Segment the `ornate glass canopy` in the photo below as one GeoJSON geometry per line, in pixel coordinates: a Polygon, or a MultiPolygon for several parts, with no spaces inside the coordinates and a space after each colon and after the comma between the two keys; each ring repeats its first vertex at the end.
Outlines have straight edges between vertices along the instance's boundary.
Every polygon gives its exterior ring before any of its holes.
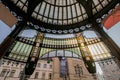
{"type": "MultiPolygon", "coordinates": [[[[67,25],[75,23],[77,23],[86,19],[87,17],[88,19],[88,16],[84,7],[78,2],[76,1],[78,0],[42,0],[44,1],[40,0],[43,1],[39,3],[35,8],[33,14],[32,12],[32,17],[34,17],[34,18],[44,22],[47,23],[61,25],[67,25]]],[[[113,0],[93,0],[92,7],[93,10],[92,10],[95,15],[98,12],[111,2],[113,0]]],[[[26,12],[27,12],[28,2],[28,0],[10,0],[12,1],[22,10],[26,12]]]]}
{"type": "Polygon", "coordinates": [[[43,32],[52,33],[60,33],[58,34],[65,33],[63,34],[68,33],[79,32],[84,30],[88,28],[86,25],[91,18],[96,18],[100,17],[109,10],[111,10],[108,8],[112,8],[119,2],[116,0],[3,0],[3,4],[4,3],[10,8],[17,13],[18,16],[21,16],[25,18],[33,24],[35,29],[39,30],[43,32]]]}
{"type": "MultiPolygon", "coordinates": [[[[17,36],[16,40],[10,48],[7,53],[4,57],[9,59],[19,61],[26,62],[33,51],[32,51],[34,48],[34,53],[38,51],[36,50],[41,50],[37,53],[39,54],[39,59],[46,59],[56,57],[66,57],[77,58],[82,59],[83,57],[82,55],[84,50],[84,53],[86,56],[89,51],[90,50],[90,53],[95,61],[97,61],[107,59],[112,57],[111,54],[111,52],[100,39],[100,37],[96,36],[90,38],[90,37],[85,36],[85,32],[89,33],[89,34],[93,31],[84,31],[84,42],[82,36],[80,36],[78,35],[82,33],[74,34],[66,34],[65,36],[61,35],[58,36],[62,36],[61,37],[57,37],[58,35],[56,34],[43,34],[31,29],[27,29],[25,30],[24,30],[17,36]],[[44,38],[42,38],[39,36],[40,39],[38,39],[37,35],[39,34],[44,36],[44,38]],[[90,48],[89,49],[89,50],[86,50],[86,47],[90,48]],[[40,43],[40,44],[38,43],[39,41],[40,43]]],[[[95,32],[94,34],[96,34],[95,32]]]]}

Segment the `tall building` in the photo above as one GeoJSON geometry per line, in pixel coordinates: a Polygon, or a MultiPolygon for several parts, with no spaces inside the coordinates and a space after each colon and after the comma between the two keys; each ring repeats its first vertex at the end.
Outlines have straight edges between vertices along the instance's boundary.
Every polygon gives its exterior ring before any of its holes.
{"type": "Polygon", "coordinates": [[[120,0],[0,0],[0,79],[3,80],[120,80],[120,39],[119,33],[120,27],[119,29],[120,19],[120,0]]]}

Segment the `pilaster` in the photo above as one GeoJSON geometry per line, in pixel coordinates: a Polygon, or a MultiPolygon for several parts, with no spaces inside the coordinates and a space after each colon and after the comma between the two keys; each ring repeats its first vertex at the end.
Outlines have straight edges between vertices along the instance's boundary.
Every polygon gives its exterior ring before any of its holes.
{"type": "Polygon", "coordinates": [[[59,58],[53,58],[53,67],[54,65],[53,72],[53,80],[60,80],[60,69],[59,62],[59,58]]]}

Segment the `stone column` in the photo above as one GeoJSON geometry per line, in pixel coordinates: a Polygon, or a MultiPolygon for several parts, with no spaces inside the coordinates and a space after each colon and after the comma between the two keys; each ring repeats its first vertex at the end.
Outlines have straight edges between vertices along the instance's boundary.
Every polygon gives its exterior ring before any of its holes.
{"type": "MultiPolygon", "coordinates": [[[[23,31],[23,29],[26,25],[26,21],[24,20],[20,22],[18,22],[18,25],[17,23],[16,27],[4,41],[0,46],[0,59],[3,57],[8,50],[15,40],[17,36],[20,32],[22,29],[23,31]]],[[[4,34],[3,33],[3,35],[4,35],[4,34]]]]}
{"type": "Polygon", "coordinates": [[[75,71],[72,58],[67,58],[68,68],[68,75],[69,73],[68,77],[69,75],[69,80],[74,80],[75,71]]]}
{"type": "Polygon", "coordinates": [[[60,80],[60,69],[59,58],[53,58],[53,80],[60,80]]]}

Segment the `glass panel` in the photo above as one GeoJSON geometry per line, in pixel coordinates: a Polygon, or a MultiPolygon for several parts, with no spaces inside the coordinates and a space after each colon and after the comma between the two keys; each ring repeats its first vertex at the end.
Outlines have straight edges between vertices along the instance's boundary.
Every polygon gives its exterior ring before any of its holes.
{"type": "Polygon", "coordinates": [[[49,53],[49,57],[55,57],[57,55],[56,52],[57,51],[53,51],[49,53]]]}
{"type": "Polygon", "coordinates": [[[72,7],[72,11],[73,15],[72,13],[73,17],[76,17],[76,12],[74,4],[72,7]]]}
{"type": "Polygon", "coordinates": [[[47,58],[48,56],[48,54],[46,54],[41,57],[43,58],[47,58]]]}
{"type": "Polygon", "coordinates": [[[93,56],[96,55],[96,52],[94,48],[94,45],[91,45],[91,51],[93,52],[93,56]]]}
{"type": "Polygon", "coordinates": [[[35,12],[33,12],[32,15],[35,19],[37,17],[37,13],[35,12]]]}
{"type": "Polygon", "coordinates": [[[101,50],[101,54],[105,52],[103,51],[101,45],[100,47],[100,42],[96,44],[98,45],[100,52],[101,50]]]}
{"type": "Polygon", "coordinates": [[[71,11],[70,5],[68,8],[67,6],[68,14],[68,18],[72,18],[71,11]]]}
{"type": "Polygon", "coordinates": [[[76,7],[77,11],[76,9],[78,15],[76,16],[80,16],[81,14],[80,8],[78,3],[77,2],[76,7]]]}
{"type": "Polygon", "coordinates": [[[79,22],[80,21],[84,20],[83,19],[82,16],[78,17],[79,22]]]}
{"type": "Polygon", "coordinates": [[[102,3],[103,6],[106,6],[108,3],[108,1],[106,0],[104,0],[102,3]]]}
{"type": "MultiPolygon", "coordinates": [[[[62,11],[62,7],[59,7],[59,19],[62,19],[63,15],[62,17],[63,12],[62,11]]],[[[60,1],[61,1],[62,0],[60,0],[60,1]]]]}
{"type": "Polygon", "coordinates": [[[92,45],[88,45],[88,47],[92,56],[94,56],[94,53],[92,49],[92,45]]]}
{"type": "Polygon", "coordinates": [[[62,5],[65,6],[66,4],[66,0],[62,0],[62,5]]]}
{"type": "Polygon", "coordinates": [[[70,57],[72,57],[72,52],[68,51],[65,51],[65,56],[70,57]]]}
{"type": "Polygon", "coordinates": [[[83,14],[86,12],[83,6],[81,4],[81,9],[83,14]]]}
{"type": "Polygon", "coordinates": [[[58,7],[55,7],[54,15],[54,19],[57,19],[58,15],[58,7]]]}
{"type": "Polygon", "coordinates": [[[34,11],[37,12],[39,11],[40,5],[40,3],[35,9],[34,11]]]}
{"type": "Polygon", "coordinates": [[[27,12],[27,6],[24,6],[23,9],[23,11],[27,12]]]}
{"type": "Polygon", "coordinates": [[[99,4],[99,0],[93,0],[94,4],[97,5],[99,4]]]}
{"type": "Polygon", "coordinates": [[[57,50],[57,56],[64,56],[64,54],[63,50],[57,50]]]}
{"type": "Polygon", "coordinates": [[[93,14],[97,13],[97,10],[95,9],[93,9],[93,14]]]}
{"type": "Polygon", "coordinates": [[[17,7],[18,5],[20,9],[21,8],[25,5],[23,3],[19,1],[17,4],[17,7]]]}
{"type": "Polygon", "coordinates": [[[55,7],[51,6],[50,9],[49,17],[52,18],[53,18],[53,14],[54,8],[55,7]]]}
{"type": "Polygon", "coordinates": [[[70,0],[66,0],[68,6],[69,4],[70,6],[70,0]]]}
{"type": "Polygon", "coordinates": [[[26,44],[23,44],[22,49],[21,47],[20,55],[23,55],[24,53],[25,47],[26,49],[26,44]]]}
{"type": "Polygon", "coordinates": [[[50,4],[49,6],[47,3],[45,12],[44,16],[48,17],[49,13],[50,4]]]}
{"type": "Polygon", "coordinates": [[[100,52],[97,45],[95,44],[94,43],[95,50],[96,48],[97,55],[101,53],[100,52]]]}
{"type": "Polygon", "coordinates": [[[64,10],[63,13],[63,19],[67,19],[67,10],[65,6],[63,9],[64,10]]]}
{"type": "Polygon", "coordinates": [[[99,11],[103,8],[101,7],[103,6],[99,5],[96,7],[98,12],[99,11]]]}
{"type": "Polygon", "coordinates": [[[41,6],[41,10],[40,8],[39,14],[43,15],[43,14],[45,7],[46,3],[44,1],[41,6]]]}
{"type": "Polygon", "coordinates": [[[14,47],[11,52],[15,52],[17,48],[18,48],[20,43],[18,41],[14,47]]]}
{"type": "Polygon", "coordinates": [[[77,57],[78,59],[78,55],[77,55],[73,53],[73,57],[77,57]]]}
{"type": "Polygon", "coordinates": [[[32,47],[32,46],[29,45],[28,52],[27,51],[27,55],[28,57],[31,51],[32,47]]]}

